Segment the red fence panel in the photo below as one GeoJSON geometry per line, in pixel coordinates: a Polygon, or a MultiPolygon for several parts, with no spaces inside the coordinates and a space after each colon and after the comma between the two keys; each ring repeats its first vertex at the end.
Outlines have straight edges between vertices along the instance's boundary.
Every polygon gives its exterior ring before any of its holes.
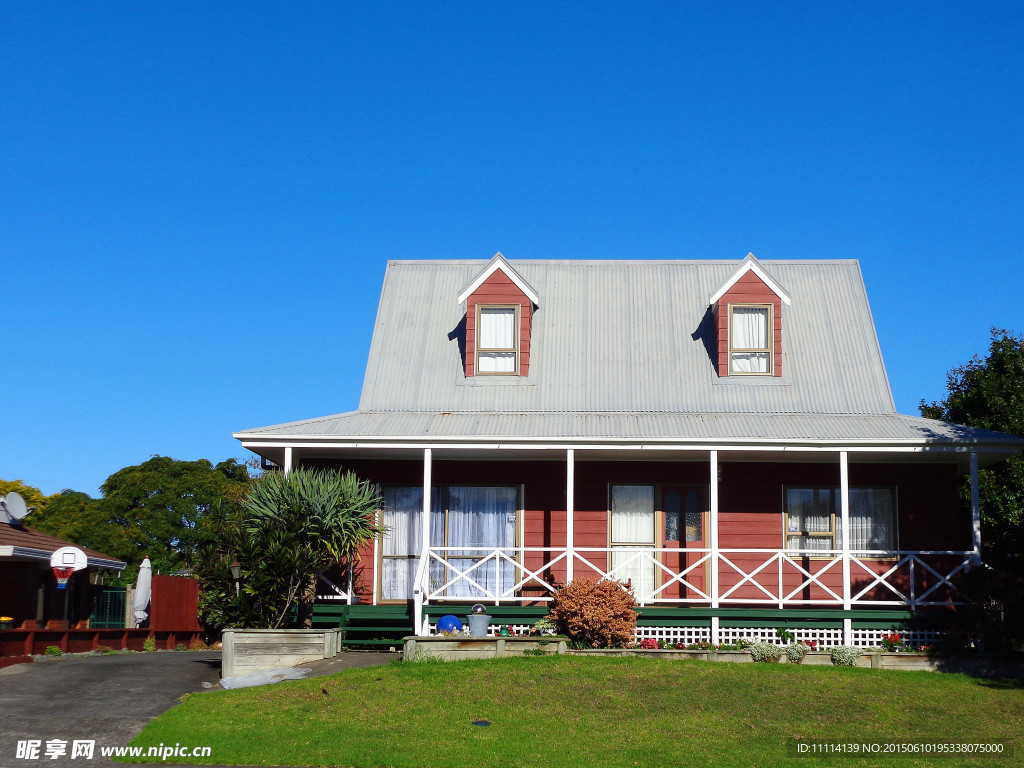
{"type": "Polygon", "coordinates": [[[197,618],[199,589],[198,580],[181,577],[154,575],[152,579],[152,590],[149,625],[152,630],[172,630],[197,631],[201,629],[197,618]]]}

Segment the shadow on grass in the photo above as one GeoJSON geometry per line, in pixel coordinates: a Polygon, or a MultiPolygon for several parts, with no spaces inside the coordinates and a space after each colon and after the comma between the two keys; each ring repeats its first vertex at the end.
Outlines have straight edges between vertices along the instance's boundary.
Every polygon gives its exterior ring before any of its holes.
{"type": "Polygon", "coordinates": [[[929,655],[939,672],[965,675],[976,679],[979,684],[988,687],[1003,689],[1024,689],[1024,656],[1017,654],[951,654],[938,652],[929,655]]]}

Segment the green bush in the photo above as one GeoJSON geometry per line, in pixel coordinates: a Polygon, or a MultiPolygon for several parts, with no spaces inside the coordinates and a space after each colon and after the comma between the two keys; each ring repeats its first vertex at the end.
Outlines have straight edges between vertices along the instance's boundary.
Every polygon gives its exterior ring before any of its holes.
{"type": "Polygon", "coordinates": [[[111,647],[104,645],[97,645],[94,652],[101,654],[108,654],[117,653],[117,651],[111,647]]]}
{"type": "Polygon", "coordinates": [[[775,663],[779,661],[783,652],[781,647],[769,643],[759,642],[750,646],[749,650],[755,663],[775,663]]]}
{"type": "Polygon", "coordinates": [[[855,666],[857,660],[862,653],[861,649],[849,646],[837,646],[830,649],[829,651],[833,665],[838,666],[855,666]]]}
{"type": "Polygon", "coordinates": [[[810,646],[803,643],[793,643],[785,647],[785,652],[790,663],[799,664],[810,650],[810,646]]]}
{"type": "Polygon", "coordinates": [[[49,656],[60,656],[64,653],[58,646],[50,645],[44,650],[44,655],[49,656]]]}
{"type": "Polygon", "coordinates": [[[155,639],[151,637],[147,637],[144,641],[143,646],[143,652],[156,652],[156,644],[155,639]]]}

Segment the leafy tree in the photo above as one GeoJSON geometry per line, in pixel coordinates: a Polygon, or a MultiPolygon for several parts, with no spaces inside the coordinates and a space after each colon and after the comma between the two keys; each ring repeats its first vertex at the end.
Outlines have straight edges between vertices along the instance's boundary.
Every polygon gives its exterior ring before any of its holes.
{"type": "Polygon", "coordinates": [[[46,533],[128,562],[128,567],[115,578],[123,584],[133,581],[139,564],[146,555],[150,557],[155,570],[167,573],[182,569],[193,561],[198,533],[206,516],[216,504],[239,511],[248,489],[249,475],[245,465],[232,458],[214,465],[207,460],[181,461],[167,457],[155,456],[142,464],[123,468],[109,477],[102,487],[103,497],[95,499],[82,492],[67,489],[47,498],[19,481],[1,483],[20,493],[27,488],[39,496],[23,493],[30,504],[39,507],[25,523],[46,533]]]}
{"type": "Polygon", "coordinates": [[[99,503],[100,516],[109,539],[105,552],[134,564],[149,556],[155,569],[167,572],[183,568],[191,561],[196,545],[196,526],[215,503],[240,504],[245,495],[249,480],[245,467],[233,458],[213,466],[209,460],[183,461],[161,456],[155,456],[142,464],[124,468],[110,476],[101,488],[103,496],[99,503]]]}
{"type": "Polygon", "coordinates": [[[106,554],[105,546],[109,543],[109,532],[103,522],[100,514],[97,500],[82,492],[66,489],[49,497],[45,513],[41,515],[31,514],[28,524],[38,530],[106,554]]]}
{"type": "Polygon", "coordinates": [[[317,577],[333,565],[351,560],[360,548],[379,532],[374,519],[380,502],[378,489],[352,472],[299,468],[288,473],[272,472],[253,482],[239,539],[245,591],[253,616],[259,615],[265,626],[280,627],[292,605],[298,601],[300,625],[310,626],[317,577]]]}
{"type": "MultiPolygon", "coordinates": [[[[923,416],[964,425],[1018,435],[1024,435],[1024,339],[1006,330],[993,328],[987,357],[983,360],[976,355],[964,365],[952,369],[947,376],[947,398],[930,403],[920,402],[919,409],[923,416]]],[[[982,541],[986,562],[1008,566],[1016,559],[1019,570],[1024,564],[1019,562],[1024,549],[1024,458],[1018,455],[992,467],[979,470],[979,485],[983,531],[982,541]]],[[[965,502],[969,497],[969,485],[965,484],[963,491],[965,502]]]]}

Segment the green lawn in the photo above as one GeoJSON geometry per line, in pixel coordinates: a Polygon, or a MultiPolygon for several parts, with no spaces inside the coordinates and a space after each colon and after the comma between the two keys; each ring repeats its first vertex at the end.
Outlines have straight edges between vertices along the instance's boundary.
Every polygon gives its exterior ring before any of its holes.
{"type": "Polygon", "coordinates": [[[334,676],[239,690],[194,694],[154,721],[131,744],[146,747],[164,743],[213,747],[208,763],[242,765],[476,768],[483,766],[629,767],[708,766],[911,766],[1020,765],[1024,760],[1024,686],[946,674],[845,668],[564,656],[439,663],[402,663],[348,671],[334,676]],[[793,739],[845,742],[1004,742],[1009,753],[994,757],[792,757],[789,750],[793,739]],[[474,726],[473,720],[490,720],[491,726],[474,726]]]}

